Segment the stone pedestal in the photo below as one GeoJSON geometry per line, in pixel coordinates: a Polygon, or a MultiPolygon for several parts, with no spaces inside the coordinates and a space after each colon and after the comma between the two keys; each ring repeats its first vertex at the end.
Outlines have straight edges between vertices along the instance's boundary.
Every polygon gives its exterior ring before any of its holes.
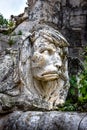
{"type": "Polygon", "coordinates": [[[19,111],[15,111],[15,112],[6,116],[1,118],[0,123],[0,130],[87,130],[87,114],[85,113],[68,112],[59,112],[55,111],[49,112],[39,112],[41,111],[37,112],[35,111],[31,112],[29,111],[25,112],[19,111]]]}

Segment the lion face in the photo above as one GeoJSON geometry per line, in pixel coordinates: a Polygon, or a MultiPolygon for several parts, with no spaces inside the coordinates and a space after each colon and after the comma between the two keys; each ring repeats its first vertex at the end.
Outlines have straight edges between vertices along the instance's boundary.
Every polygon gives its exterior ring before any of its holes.
{"type": "Polygon", "coordinates": [[[58,79],[59,77],[60,69],[62,65],[62,60],[60,54],[60,50],[61,52],[60,48],[56,48],[56,46],[52,43],[51,43],[42,37],[38,37],[40,38],[36,39],[35,43],[34,41],[32,52],[31,65],[33,77],[37,79],[38,80],[46,81],[58,79]]]}

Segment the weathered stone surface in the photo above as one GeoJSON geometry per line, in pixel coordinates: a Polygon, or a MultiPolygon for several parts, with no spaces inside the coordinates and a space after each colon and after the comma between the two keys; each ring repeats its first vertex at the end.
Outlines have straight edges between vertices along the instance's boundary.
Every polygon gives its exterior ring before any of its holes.
{"type": "MultiPolygon", "coordinates": [[[[56,0],[52,1],[50,5],[50,1],[34,1],[32,0],[27,3],[30,5],[27,13],[29,17],[28,21],[24,20],[29,24],[25,25],[24,23],[24,29],[23,33],[19,38],[16,34],[16,36],[9,36],[7,41],[4,41],[10,44],[10,49],[5,49],[5,54],[2,56],[1,54],[1,59],[0,72],[1,76],[0,83],[0,90],[1,94],[0,95],[1,113],[12,111],[15,109],[27,110],[40,109],[47,110],[56,109],[57,106],[61,104],[62,105],[65,101],[69,87],[68,67],[67,65],[68,43],[61,33],[58,32],[57,24],[59,19],[59,15],[57,15],[57,12],[60,11],[60,1],[56,0]],[[15,44],[12,43],[15,42],[15,44]]],[[[23,18],[18,16],[16,23],[21,18],[23,18]]],[[[22,28],[23,23],[22,25],[18,28],[22,28]]],[[[12,17],[15,18],[17,17],[12,17]]]]}
{"type": "Polygon", "coordinates": [[[79,130],[87,130],[87,113],[86,116],[85,115],[81,122],[79,126],[79,130]]]}
{"type": "Polygon", "coordinates": [[[67,51],[68,43],[64,37],[55,29],[49,26],[45,25],[39,25],[39,24],[28,33],[21,35],[20,37],[16,36],[11,36],[11,38],[14,42],[15,39],[15,44],[12,45],[11,48],[4,50],[5,54],[1,55],[0,63],[0,76],[1,74],[0,81],[0,90],[1,94],[0,95],[1,113],[12,111],[15,109],[27,110],[40,109],[47,110],[56,109],[57,105],[63,104],[65,101],[69,87],[69,81],[67,65],[67,57],[68,49],[67,51]]]}
{"type": "Polygon", "coordinates": [[[1,119],[1,126],[2,126],[0,130],[79,130],[77,129],[82,130],[87,130],[87,117],[86,113],[64,112],[59,112],[55,111],[49,112],[30,112],[28,111],[26,112],[17,111],[13,113],[8,115],[8,117],[3,117],[1,119]],[[5,119],[3,120],[2,120],[3,118],[5,119]]]}
{"type": "MultiPolygon", "coordinates": [[[[75,63],[80,56],[83,50],[82,46],[86,46],[87,40],[87,36],[86,38],[87,32],[87,0],[46,0],[28,0],[28,6],[25,11],[25,13],[28,19],[22,19],[24,22],[20,22],[21,19],[18,16],[17,22],[21,23],[16,29],[15,31],[17,35],[19,30],[22,30],[22,36],[8,36],[0,35],[0,78],[0,113],[6,113],[17,110],[23,110],[15,113],[11,114],[1,117],[0,124],[0,130],[43,130],[48,130],[46,129],[53,130],[80,130],[87,129],[87,118],[86,114],[74,113],[47,112],[27,112],[23,113],[22,111],[32,110],[53,110],[60,104],[64,103],[67,93],[69,86],[69,82],[67,66],[67,52],[68,52],[67,48],[68,44],[65,39],[57,30],[60,30],[63,34],[68,40],[70,44],[69,52],[69,56],[74,56],[70,59],[76,59],[70,63],[75,63]],[[13,41],[16,43],[12,45],[13,41]],[[78,57],[77,59],[74,57],[78,57]],[[43,45],[41,44],[46,43],[43,45]]],[[[79,70],[71,71],[77,75],[78,71],[79,70]]],[[[76,68],[80,68],[76,64],[75,64],[76,68]]]]}
{"type": "Polygon", "coordinates": [[[9,37],[7,36],[3,36],[5,35],[0,34],[0,55],[2,51],[3,52],[6,48],[9,48],[9,43],[8,45],[9,37]]]}

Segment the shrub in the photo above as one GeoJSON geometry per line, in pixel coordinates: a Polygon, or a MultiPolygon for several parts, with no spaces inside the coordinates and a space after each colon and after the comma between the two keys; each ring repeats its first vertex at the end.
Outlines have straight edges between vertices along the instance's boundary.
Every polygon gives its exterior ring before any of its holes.
{"type": "Polygon", "coordinates": [[[18,32],[18,35],[22,35],[22,31],[20,29],[18,32]]]}
{"type": "Polygon", "coordinates": [[[15,42],[14,40],[10,38],[8,44],[11,46],[16,43],[15,42]]]}
{"type": "Polygon", "coordinates": [[[14,26],[14,22],[10,20],[8,22],[8,27],[10,28],[14,26]]]}
{"type": "Polygon", "coordinates": [[[87,47],[84,52],[84,65],[83,63],[84,67],[84,71],[83,69],[82,73],[79,74],[78,77],[76,75],[72,75],[70,78],[70,87],[69,92],[65,103],[62,107],[61,105],[58,110],[67,111],[77,111],[86,112],[87,110],[87,47]],[[79,79],[79,83],[77,79],[77,77],[79,79]]]}
{"type": "Polygon", "coordinates": [[[4,18],[2,14],[0,12],[0,26],[3,27],[7,27],[8,25],[8,20],[4,18]]]}

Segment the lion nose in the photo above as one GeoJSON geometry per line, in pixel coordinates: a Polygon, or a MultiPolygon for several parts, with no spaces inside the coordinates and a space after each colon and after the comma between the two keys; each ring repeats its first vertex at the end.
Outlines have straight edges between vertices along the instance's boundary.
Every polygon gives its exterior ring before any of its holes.
{"type": "Polygon", "coordinates": [[[62,64],[61,62],[57,62],[59,63],[55,63],[55,65],[59,70],[61,68],[62,64]]]}

